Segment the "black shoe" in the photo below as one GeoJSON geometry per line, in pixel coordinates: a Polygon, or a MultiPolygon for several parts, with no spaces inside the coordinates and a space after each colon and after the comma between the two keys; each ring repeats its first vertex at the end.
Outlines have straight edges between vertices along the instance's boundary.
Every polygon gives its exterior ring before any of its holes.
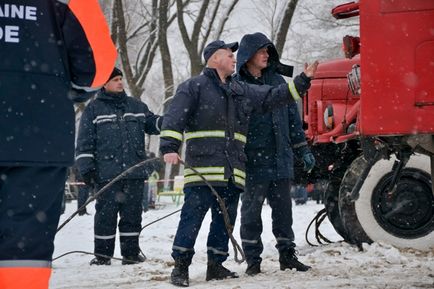
{"type": "Polygon", "coordinates": [[[124,256],[122,260],[122,265],[136,264],[144,262],[146,259],[147,258],[141,255],[136,255],[134,256],[124,256]]]}
{"type": "Polygon", "coordinates": [[[222,264],[210,261],[209,260],[207,267],[206,277],[206,281],[215,280],[220,280],[228,278],[237,278],[239,277],[236,273],[229,270],[222,265],[222,264]]]}
{"type": "Polygon", "coordinates": [[[111,260],[108,258],[100,257],[96,257],[94,258],[90,261],[90,265],[111,265],[111,260]]]}
{"type": "Polygon", "coordinates": [[[297,257],[294,250],[290,250],[281,253],[279,258],[280,266],[280,270],[284,271],[286,269],[294,269],[295,267],[296,271],[299,271],[303,272],[307,271],[313,267],[309,266],[308,266],[300,262],[297,257]]]}
{"type": "Polygon", "coordinates": [[[257,263],[248,264],[248,266],[245,272],[248,275],[253,276],[258,274],[261,273],[260,264],[261,263],[255,262],[257,263]]]}
{"type": "Polygon", "coordinates": [[[189,275],[188,266],[189,266],[187,262],[179,261],[175,261],[175,266],[171,274],[171,283],[176,286],[183,287],[188,287],[189,285],[189,275]]]}

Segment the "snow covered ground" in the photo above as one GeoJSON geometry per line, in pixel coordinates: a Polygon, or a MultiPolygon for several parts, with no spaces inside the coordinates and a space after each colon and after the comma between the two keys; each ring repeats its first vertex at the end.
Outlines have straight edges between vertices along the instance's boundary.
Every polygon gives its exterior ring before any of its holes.
{"type": "MultiPolygon", "coordinates": [[[[305,230],[310,221],[323,206],[309,201],[307,205],[293,206],[294,228],[300,260],[314,268],[308,272],[280,271],[277,251],[274,247],[275,242],[271,230],[270,207],[266,204],[263,208],[264,232],[262,236],[264,245],[262,268],[263,273],[253,277],[247,276],[244,272],[247,264],[237,264],[234,260],[231,244],[231,255],[224,265],[241,275],[239,279],[205,282],[206,265],[206,238],[209,226],[209,213],[203,224],[195,248],[196,254],[190,267],[190,288],[229,288],[233,289],[274,288],[300,289],[333,288],[391,288],[434,288],[434,252],[420,252],[413,250],[400,250],[385,244],[364,245],[364,252],[359,252],[356,248],[341,242],[319,247],[310,247],[304,239],[305,230]]],[[[109,289],[120,288],[124,289],[147,288],[178,288],[168,283],[173,263],[170,252],[179,217],[179,213],[146,228],[140,237],[141,248],[148,258],[143,264],[123,266],[119,260],[113,260],[111,266],[88,266],[92,255],[80,254],[71,254],[54,261],[50,288],[55,289],[78,288],[109,289]]],[[[94,204],[90,203],[88,210],[92,215],[76,217],[56,235],[54,257],[73,250],[93,252],[93,226],[94,204]]],[[[161,200],[159,209],[149,211],[143,215],[142,226],[147,224],[180,208],[171,202],[170,196],[161,200]]],[[[321,227],[322,234],[334,241],[341,240],[327,220],[321,227]]],[[[66,212],[61,218],[61,223],[76,210],[76,202],[74,201],[66,205],[66,212]]],[[[235,231],[236,238],[239,243],[239,217],[235,231]]],[[[117,239],[115,256],[120,258],[118,238],[117,239]]]]}

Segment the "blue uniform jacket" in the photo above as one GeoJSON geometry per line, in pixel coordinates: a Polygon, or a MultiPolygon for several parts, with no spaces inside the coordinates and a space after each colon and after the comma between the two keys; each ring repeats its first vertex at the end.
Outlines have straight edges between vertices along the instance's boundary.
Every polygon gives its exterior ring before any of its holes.
{"type": "MultiPolygon", "coordinates": [[[[247,137],[247,141],[245,151],[247,156],[246,169],[247,176],[250,181],[259,180],[275,180],[285,178],[294,178],[294,172],[293,168],[294,164],[293,150],[298,153],[297,149],[307,145],[300,116],[297,108],[297,104],[293,102],[284,107],[262,114],[256,113],[251,115],[247,137]]],[[[280,63],[276,49],[270,40],[260,33],[246,35],[241,42],[237,55],[237,79],[254,84],[265,84],[275,86],[286,82],[281,75],[284,65],[280,63]],[[258,78],[253,77],[246,69],[245,64],[257,51],[264,47],[268,47],[269,59],[269,66],[262,71],[262,76],[258,78]]],[[[288,67],[286,71],[292,71],[292,68],[288,67]]]]}
{"type": "MultiPolygon", "coordinates": [[[[80,122],[76,152],[76,162],[82,175],[92,171],[96,172],[96,181],[99,183],[111,180],[130,167],[146,159],[145,148],[145,133],[152,134],[159,134],[162,121],[161,117],[152,113],[148,108],[146,104],[134,98],[128,96],[124,93],[115,94],[106,92],[102,89],[98,94],[96,99],[90,102],[83,113],[80,122]]],[[[146,178],[146,171],[143,167],[135,170],[129,174],[126,178],[146,178]]]]}

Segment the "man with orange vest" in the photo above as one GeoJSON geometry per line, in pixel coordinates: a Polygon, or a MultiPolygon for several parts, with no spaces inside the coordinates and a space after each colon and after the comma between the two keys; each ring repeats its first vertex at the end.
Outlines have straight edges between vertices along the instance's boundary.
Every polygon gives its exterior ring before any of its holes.
{"type": "Polygon", "coordinates": [[[75,124],[73,102],[91,90],[96,90],[105,83],[113,69],[117,54],[110,37],[109,29],[97,0],[48,0],[42,1],[0,0],[0,187],[0,289],[18,289],[26,288],[39,289],[48,288],[51,266],[52,255],[54,248],[53,242],[59,219],[67,169],[73,164],[75,124]]]}

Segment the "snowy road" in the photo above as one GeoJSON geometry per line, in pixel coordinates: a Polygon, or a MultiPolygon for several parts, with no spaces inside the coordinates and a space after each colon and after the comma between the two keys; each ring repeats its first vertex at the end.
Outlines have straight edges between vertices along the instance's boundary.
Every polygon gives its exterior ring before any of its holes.
{"type": "MultiPolygon", "coordinates": [[[[400,251],[387,245],[381,244],[365,245],[365,251],[361,252],[345,243],[337,243],[320,247],[309,247],[304,239],[305,230],[309,222],[323,206],[310,202],[306,205],[293,207],[294,227],[300,260],[313,267],[311,271],[304,273],[279,270],[277,251],[274,247],[274,238],[271,232],[270,206],[263,207],[264,230],[263,237],[264,248],[262,268],[263,273],[251,278],[244,273],[246,264],[238,265],[233,259],[233,251],[225,265],[239,274],[239,279],[205,282],[206,264],[206,236],[208,231],[209,217],[208,214],[201,229],[195,249],[196,254],[190,267],[190,288],[229,288],[233,289],[274,288],[308,289],[325,288],[361,289],[374,288],[434,288],[434,251],[422,253],[411,250],[400,251]]],[[[140,245],[148,260],[144,263],[137,265],[122,266],[120,261],[114,260],[111,266],[89,266],[88,264],[92,256],[83,254],[74,254],[68,255],[54,262],[50,289],[81,288],[105,289],[176,288],[168,282],[173,262],[170,256],[170,250],[180,214],[176,214],[163,221],[145,228],[140,238],[140,245]]],[[[93,251],[93,220],[94,208],[92,203],[88,209],[93,215],[76,217],[60,231],[55,240],[56,247],[54,257],[72,250],[93,251]]],[[[179,209],[168,197],[163,200],[160,209],[150,211],[143,215],[143,225],[179,209]]],[[[321,232],[328,238],[336,241],[340,239],[328,222],[324,222],[321,232]]],[[[76,202],[67,203],[66,213],[62,215],[61,222],[71,215],[76,207],[76,202]]],[[[239,242],[239,219],[238,217],[235,237],[239,242]]],[[[120,256],[118,238],[117,240],[115,256],[120,256]]]]}

